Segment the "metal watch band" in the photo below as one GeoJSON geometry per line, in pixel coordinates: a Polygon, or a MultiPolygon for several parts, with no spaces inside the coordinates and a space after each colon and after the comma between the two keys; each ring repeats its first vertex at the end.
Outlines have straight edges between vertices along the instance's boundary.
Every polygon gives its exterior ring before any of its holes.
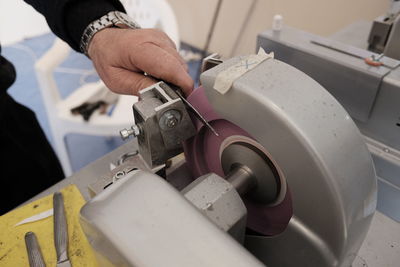
{"type": "Polygon", "coordinates": [[[124,13],[117,11],[112,11],[107,14],[96,20],[90,23],[85,30],[81,38],[80,47],[81,52],[88,56],[88,48],[91,41],[94,35],[101,30],[107,28],[112,27],[125,28],[140,29],[141,27],[128,16],[124,13]]]}

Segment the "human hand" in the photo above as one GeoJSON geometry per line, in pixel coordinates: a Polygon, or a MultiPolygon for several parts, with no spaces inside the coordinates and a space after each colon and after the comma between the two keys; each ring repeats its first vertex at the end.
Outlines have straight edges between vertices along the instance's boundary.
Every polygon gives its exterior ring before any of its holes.
{"type": "Polygon", "coordinates": [[[193,88],[193,81],[187,71],[188,69],[186,64],[177,51],[174,43],[166,34],[161,31],[154,29],[134,29],[106,28],[95,34],[88,48],[88,54],[91,59],[99,75],[107,87],[115,93],[124,94],[137,95],[140,90],[149,86],[157,82],[156,78],[176,85],[182,89],[185,95],[189,95],[193,88]],[[144,75],[145,72],[150,76],[144,75]]]}

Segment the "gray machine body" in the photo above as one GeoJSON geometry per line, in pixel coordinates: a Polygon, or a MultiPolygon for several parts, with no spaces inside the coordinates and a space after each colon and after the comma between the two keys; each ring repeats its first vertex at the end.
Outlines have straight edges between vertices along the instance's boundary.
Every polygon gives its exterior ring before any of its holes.
{"type": "Polygon", "coordinates": [[[247,266],[350,266],[366,236],[376,207],[376,176],[371,157],[359,131],[348,113],[321,85],[299,70],[279,60],[268,59],[235,80],[227,94],[222,94],[214,89],[215,80],[220,73],[240,62],[243,58],[234,58],[204,72],[200,78],[211,106],[220,116],[244,129],[267,151],[271,161],[279,168],[290,189],[293,203],[293,216],[284,232],[276,236],[265,236],[252,233],[243,237],[247,212],[240,195],[235,191],[236,186],[214,174],[196,177],[179,191],[164,179],[147,170],[139,171],[142,159],[139,154],[135,156],[139,163],[126,161],[130,168],[120,165],[118,174],[110,173],[110,178],[94,185],[92,192],[98,194],[81,209],[81,224],[101,263],[110,262],[114,266],[156,267],[161,266],[247,266]]]}
{"type": "Polygon", "coordinates": [[[221,206],[225,206],[225,216],[221,216],[221,224],[213,224],[202,211],[202,198],[195,199],[200,189],[195,187],[186,190],[186,197],[194,202],[189,202],[185,197],[162,178],[149,172],[135,170],[129,173],[89,201],[81,210],[81,225],[96,254],[100,266],[171,267],[187,266],[198,267],[208,266],[223,267],[239,266],[244,267],[260,267],[265,266],[245,249],[233,238],[226,233],[246,217],[246,210],[238,195],[231,186],[220,177],[203,177],[202,181],[206,180],[215,186],[213,191],[209,186],[203,195],[213,199],[208,206],[210,218],[214,218],[211,211],[214,207],[221,210],[221,206]],[[227,208],[226,201],[232,204],[231,209],[227,208]]]}
{"type": "Polygon", "coordinates": [[[275,237],[247,236],[245,246],[268,266],[350,266],[368,230],[376,206],[376,178],[370,154],[355,124],[343,107],[319,84],[304,73],[285,63],[274,59],[267,60],[234,81],[230,90],[224,95],[213,89],[216,78],[221,72],[239,62],[241,58],[235,58],[204,72],[200,78],[211,105],[219,115],[247,130],[268,152],[284,174],[292,193],[294,214],[286,231],[275,237]]]}
{"type": "MultiPolygon", "coordinates": [[[[398,209],[400,202],[400,89],[400,61],[384,56],[381,61],[384,65],[377,68],[366,64],[364,58],[369,57],[375,53],[367,51],[368,45],[367,41],[371,27],[371,22],[357,22],[329,38],[325,38],[285,26],[280,32],[269,30],[258,35],[258,47],[262,47],[267,51],[274,51],[277,58],[301,70],[321,84],[342,104],[352,117],[363,135],[374,160],[377,172],[379,184],[378,188],[379,192],[378,209],[395,220],[400,221],[400,213],[398,209]]],[[[400,45],[396,48],[400,52],[400,45]]],[[[392,32],[397,30],[392,28],[392,32]]],[[[400,38],[400,34],[395,38],[400,38]]]]}

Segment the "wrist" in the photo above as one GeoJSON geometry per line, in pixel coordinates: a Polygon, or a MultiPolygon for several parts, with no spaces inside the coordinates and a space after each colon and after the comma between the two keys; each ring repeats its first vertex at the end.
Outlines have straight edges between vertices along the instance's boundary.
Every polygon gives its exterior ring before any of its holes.
{"type": "Polygon", "coordinates": [[[110,28],[123,28],[140,29],[140,26],[128,16],[124,13],[117,11],[112,11],[98,19],[92,22],[88,25],[83,33],[80,44],[80,51],[89,57],[89,47],[95,35],[105,29],[110,28]]]}

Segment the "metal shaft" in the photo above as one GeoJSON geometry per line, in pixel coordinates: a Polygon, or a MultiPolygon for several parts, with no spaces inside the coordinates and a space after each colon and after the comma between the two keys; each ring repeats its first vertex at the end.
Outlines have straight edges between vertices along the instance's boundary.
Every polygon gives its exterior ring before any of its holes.
{"type": "Polygon", "coordinates": [[[240,195],[244,195],[245,194],[257,186],[257,181],[251,170],[251,169],[244,165],[238,164],[233,167],[226,177],[226,180],[231,183],[240,195]]]}

